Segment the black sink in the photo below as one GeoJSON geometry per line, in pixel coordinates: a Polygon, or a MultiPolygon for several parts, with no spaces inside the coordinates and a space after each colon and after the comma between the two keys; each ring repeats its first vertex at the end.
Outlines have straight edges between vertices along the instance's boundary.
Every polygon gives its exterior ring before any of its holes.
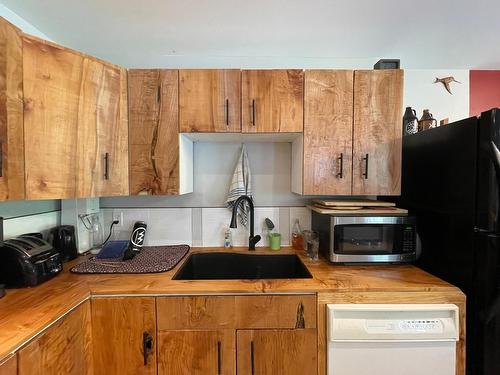
{"type": "Polygon", "coordinates": [[[210,280],[233,279],[290,279],[313,278],[301,260],[295,255],[257,255],[233,253],[196,253],[191,254],[179,271],[173,277],[174,280],[210,280]]]}

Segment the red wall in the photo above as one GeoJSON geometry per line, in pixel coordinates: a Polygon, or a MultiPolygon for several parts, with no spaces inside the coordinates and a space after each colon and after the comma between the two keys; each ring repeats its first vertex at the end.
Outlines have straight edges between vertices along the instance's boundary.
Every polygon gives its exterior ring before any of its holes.
{"type": "Polygon", "coordinates": [[[482,111],[488,110],[494,107],[500,107],[500,70],[470,70],[470,115],[475,116],[479,115],[482,111]]]}

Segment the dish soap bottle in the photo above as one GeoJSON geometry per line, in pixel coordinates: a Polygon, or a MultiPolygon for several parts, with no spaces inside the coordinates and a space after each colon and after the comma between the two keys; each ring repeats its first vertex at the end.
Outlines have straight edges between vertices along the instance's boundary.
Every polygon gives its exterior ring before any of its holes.
{"type": "Polygon", "coordinates": [[[224,248],[231,248],[232,246],[232,240],[231,231],[229,227],[227,226],[224,233],[224,248]]]}
{"type": "Polygon", "coordinates": [[[303,236],[302,231],[300,227],[299,221],[300,220],[296,219],[293,227],[292,234],[292,248],[296,250],[303,250],[303,236]]]}

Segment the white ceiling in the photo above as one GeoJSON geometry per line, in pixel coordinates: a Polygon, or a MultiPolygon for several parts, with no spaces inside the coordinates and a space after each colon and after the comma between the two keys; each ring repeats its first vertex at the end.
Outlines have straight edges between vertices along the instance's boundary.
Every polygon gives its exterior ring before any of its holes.
{"type": "Polygon", "coordinates": [[[370,67],[380,58],[401,58],[403,68],[465,68],[500,69],[500,0],[418,0],[176,0],[0,0],[4,5],[35,26],[54,41],[127,67],[365,67],[370,67]]]}

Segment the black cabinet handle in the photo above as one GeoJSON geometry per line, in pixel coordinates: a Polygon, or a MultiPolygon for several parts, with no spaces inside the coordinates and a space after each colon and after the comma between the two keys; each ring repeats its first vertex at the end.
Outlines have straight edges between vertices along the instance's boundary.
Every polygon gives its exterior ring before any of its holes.
{"type": "Polygon", "coordinates": [[[3,143],[4,142],[0,141],[0,177],[3,177],[3,143]]]}
{"type": "Polygon", "coordinates": [[[148,362],[148,358],[151,353],[152,355],[153,343],[153,338],[149,332],[145,331],[143,334],[143,352],[144,366],[147,366],[148,362]]]}
{"type": "Polygon", "coordinates": [[[104,178],[105,180],[109,180],[109,153],[105,153],[104,159],[105,165],[104,174],[104,178]]]}
{"type": "Polygon", "coordinates": [[[339,172],[337,173],[337,177],[342,179],[343,177],[343,153],[340,153],[340,155],[337,159],[339,164],[339,172]]]}
{"type": "Polygon", "coordinates": [[[254,375],[255,373],[254,355],[254,343],[255,342],[251,341],[251,374],[254,375]]]}
{"type": "Polygon", "coordinates": [[[368,175],[369,161],[369,154],[365,154],[365,156],[362,160],[366,161],[365,162],[365,172],[361,175],[365,178],[363,179],[368,179],[368,175]]]}
{"type": "Polygon", "coordinates": [[[217,361],[218,371],[218,375],[221,375],[221,343],[219,340],[217,343],[217,361]]]}
{"type": "Polygon", "coordinates": [[[230,100],[226,99],[225,108],[225,114],[226,122],[226,126],[229,126],[229,101],[230,100]]]}
{"type": "Polygon", "coordinates": [[[255,100],[252,100],[252,125],[255,126],[256,124],[256,105],[255,100]]]}
{"type": "Polygon", "coordinates": [[[161,99],[161,95],[162,91],[161,85],[158,85],[157,90],[157,94],[156,99],[157,103],[160,103],[161,99]]]}

